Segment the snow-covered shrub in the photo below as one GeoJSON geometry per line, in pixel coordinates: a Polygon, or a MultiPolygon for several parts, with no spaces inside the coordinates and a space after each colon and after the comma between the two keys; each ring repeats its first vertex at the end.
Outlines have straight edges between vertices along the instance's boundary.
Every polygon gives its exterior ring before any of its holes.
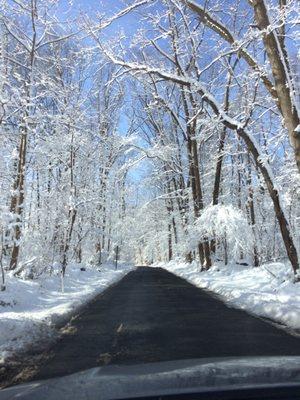
{"type": "Polygon", "coordinates": [[[212,205],[204,209],[201,215],[195,222],[195,230],[200,237],[200,240],[215,240],[216,243],[226,247],[224,250],[231,259],[239,259],[242,255],[244,256],[252,252],[253,248],[253,235],[252,230],[247,221],[247,219],[240,210],[230,205],[212,205]]]}

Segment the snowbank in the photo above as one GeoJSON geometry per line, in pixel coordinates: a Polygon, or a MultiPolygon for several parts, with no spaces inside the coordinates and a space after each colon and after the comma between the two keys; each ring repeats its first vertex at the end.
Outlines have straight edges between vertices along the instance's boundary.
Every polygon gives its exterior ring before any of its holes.
{"type": "Polygon", "coordinates": [[[94,267],[85,266],[86,270],[81,272],[79,265],[68,265],[64,282],[64,294],[61,290],[61,280],[58,274],[51,276],[43,276],[34,281],[17,279],[11,274],[6,275],[6,291],[0,293],[0,365],[15,352],[22,350],[29,346],[39,346],[55,336],[55,325],[67,323],[68,319],[86,303],[109,286],[120,279],[134,267],[120,263],[116,271],[113,265],[107,264],[100,267],[99,271],[94,267]]]}
{"type": "Polygon", "coordinates": [[[163,263],[156,264],[155,267],[161,267],[185,279],[199,287],[207,289],[219,295],[224,302],[231,306],[243,309],[251,313],[268,318],[295,330],[300,330],[300,283],[292,284],[292,271],[289,266],[279,262],[266,264],[256,268],[237,265],[215,265],[208,271],[204,272],[200,272],[196,263],[190,264],[173,261],[167,264],[163,263]]]}

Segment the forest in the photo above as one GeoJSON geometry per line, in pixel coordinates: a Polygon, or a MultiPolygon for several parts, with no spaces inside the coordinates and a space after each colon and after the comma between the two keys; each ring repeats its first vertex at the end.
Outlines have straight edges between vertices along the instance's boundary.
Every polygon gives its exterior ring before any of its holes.
{"type": "Polygon", "coordinates": [[[1,3],[1,195],[1,257],[2,273],[13,270],[16,275],[34,276],[51,272],[56,264],[64,273],[70,261],[101,263],[101,253],[112,254],[119,248],[120,257],[137,260],[141,264],[170,260],[176,257],[190,261],[197,260],[203,269],[209,269],[214,260],[243,260],[257,266],[266,261],[288,259],[298,280],[300,231],[300,191],[299,64],[297,60],[297,4],[292,1],[268,1],[223,1],[202,5],[192,1],[132,1],[110,16],[98,10],[94,18],[89,15],[74,16],[57,1],[7,1],[1,3]],[[122,18],[132,12],[138,21],[127,36],[122,25],[122,18]],[[106,32],[118,20],[121,24],[120,32],[113,34],[106,32]]]}

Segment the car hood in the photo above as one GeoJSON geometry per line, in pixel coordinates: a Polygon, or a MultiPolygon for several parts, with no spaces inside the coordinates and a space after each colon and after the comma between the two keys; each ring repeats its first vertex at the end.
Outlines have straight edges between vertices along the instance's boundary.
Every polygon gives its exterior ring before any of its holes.
{"type": "Polygon", "coordinates": [[[179,393],[212,391],[220,388],[224,390],[247,387],[261,387],[265,385],[300,384],[300,357],[288,357],[261,357],[227,358],[185,360],[126,366],[107,366],[95,368],[62,377],[28,383],[4,389],[0,392],[0,400],[16,399],[45,400],[71,399],[104,400],[179,393]]]}

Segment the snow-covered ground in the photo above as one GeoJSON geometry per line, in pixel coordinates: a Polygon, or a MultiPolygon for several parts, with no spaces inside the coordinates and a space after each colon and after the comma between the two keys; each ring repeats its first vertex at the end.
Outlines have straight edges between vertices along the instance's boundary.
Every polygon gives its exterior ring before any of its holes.
{"type": "Polygon", "coordinates": [[[80,270],[81,265],[68,265],[64,282],[64,293],[62,293],[60,275],[42,276],[36,280],[23,280],[15,277],[11,274],[6,276],[6,291],[0,293],[0,365],[13,354],[30,346],[39,346],[55,336],[55,325],[65,323],[86,303],[109,286],[117,281],[134,267],[121,263],[116,271],[113,264],[106,264],[98,268],[85,266],[85,271],[80,270]]]}
{"type": "Polygon", "coordinates": [[[300,329],[300,283],[292,283],[292,269],[286,264],[277,262],[265,264],[259,267],[255,268],[251,266],[231,265],[226,266],[222,265],[214,265],[209,271],[203,272],[199,272],[199,267],[196,263],[188,264],[178,261],[171,261],[173,262],[155,264],[154,267],[162,267],[179,276],[184,278],[195,285],[213,292],[219,295],[224,302],[231,306],[244,309],[253,314],[268,318],[285,325],[297,331],[300,329]]]}

